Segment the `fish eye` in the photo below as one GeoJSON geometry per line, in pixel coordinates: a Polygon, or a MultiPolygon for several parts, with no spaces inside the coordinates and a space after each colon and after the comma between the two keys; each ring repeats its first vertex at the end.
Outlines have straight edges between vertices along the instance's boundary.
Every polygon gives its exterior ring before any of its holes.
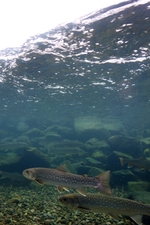
{"type": "Polygon", "coordinates": [[[69,200],[65,197],[63,198],[64,202],[67,202],[69,200]]]}

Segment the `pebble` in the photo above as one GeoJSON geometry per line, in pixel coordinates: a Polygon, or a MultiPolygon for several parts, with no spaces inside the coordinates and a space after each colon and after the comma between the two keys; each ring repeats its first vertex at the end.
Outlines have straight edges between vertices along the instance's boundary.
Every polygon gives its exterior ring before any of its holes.
{"type": "MultiPolygon", "coordinates": [[[[58,200],[58,193],[55,187],[47,186],[40,187],[42,186],[18,186],[20,187],[10,185],[0,185],[0,225],[43,225],[80,225],[115,225],[116,223],[109,215],[103,214],[95,214],[91,212],[87,213],[82,212],[73,210],[69,210],[68,208],[61,206],[58,200]],[[9,196],[11,192],[11,197],[9,196]]],[[[133,223],[128,220],[122,220],[120,219],[117,224],[120,225],[133,225],[133,223]]]]}

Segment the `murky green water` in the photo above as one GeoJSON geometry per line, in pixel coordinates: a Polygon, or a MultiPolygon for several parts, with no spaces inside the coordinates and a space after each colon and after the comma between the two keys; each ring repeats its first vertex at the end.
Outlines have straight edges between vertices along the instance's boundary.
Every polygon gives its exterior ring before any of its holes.
{"type": "MultiPolygon", "coordinates": [[[[72,173],[94,176],[105,170],[110,170],[112,174],[111,183],[112,187],[123,188],[133,196],[133,182],[144,182],[139,191],[144,195],[144,191],[150,192],[149,187],[145,182],[149,182],[149,173],[147,169],[140,171],[135,170],[136,165],[129,170],[126,165],[122,167],[120,163],[119,157],[142,158],[149,160],[150,154],[150,83],[150,1],[133,1],[124,3],[95,12],[76,21],[58,27],[44,34],[37,35],[31,38],[18,49],[7,49],[0,52],[0,115],[0,170],[7,173],[1,175],[1,179],[7,177],[0,180],[1,185],[10,181],[12,185],[18,184],[19,177],[11,173],[17,173],[21,174],[23,170],[29,167],[51,167],[55,168],[62,163],[66,163],[72,173]]],[[[27,180],[22,180],[20,185],[24,187],[25,184],[30,185],[27,180]]]]}

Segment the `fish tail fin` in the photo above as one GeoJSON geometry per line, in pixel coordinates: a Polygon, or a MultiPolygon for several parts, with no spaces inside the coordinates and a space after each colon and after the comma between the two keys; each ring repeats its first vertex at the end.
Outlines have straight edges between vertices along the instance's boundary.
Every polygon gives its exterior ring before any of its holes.
{"type": "Polygon", "coordinates": [[[142,217],[144,216],[140,215],[137,215],[135,216],[131,216],[132,220],[139,225],[143,225],[142,221],[142,217]]]}
{"type": "Polygon", "coordinates": [[[97,177],[98,181],[99,179],[99,184],[98,188],[103,192],[107,194],[112,194],[112,192],[111,188],[109,184],[110,180],[110,171],[105,171],[107,172],[104,172],[98,176],[97,177]]]}
{"type": "Polygon", "coordinates": [[[120,157],[119,157],[121,165],[122,166],[124,166],[125,162],[124,163],[124,158],[120,157]]]}

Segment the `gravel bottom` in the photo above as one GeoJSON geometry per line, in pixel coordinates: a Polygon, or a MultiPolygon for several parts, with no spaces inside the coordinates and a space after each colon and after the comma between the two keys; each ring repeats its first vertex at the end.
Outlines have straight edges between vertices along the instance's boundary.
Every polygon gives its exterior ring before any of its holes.
{"type": "Polygon", "coordinates": [[[105,214],[87,213],[73,210],[73,211],[65,207],[61,206],[58,200],[59,194],[55,188],[50,186],[42,186],[31,183],[31,186],[20,186],[4,185],[6,184],[0,186],[0,225],[4,225],[8,224],[13,225],[55,225],[55,224],[59,225],[63,224],[70,225],[133,225],[136,223],[131,222],[130,219],[121,216],[119,221],[114,221],[114,219],[108,215],[105,214]]]}

